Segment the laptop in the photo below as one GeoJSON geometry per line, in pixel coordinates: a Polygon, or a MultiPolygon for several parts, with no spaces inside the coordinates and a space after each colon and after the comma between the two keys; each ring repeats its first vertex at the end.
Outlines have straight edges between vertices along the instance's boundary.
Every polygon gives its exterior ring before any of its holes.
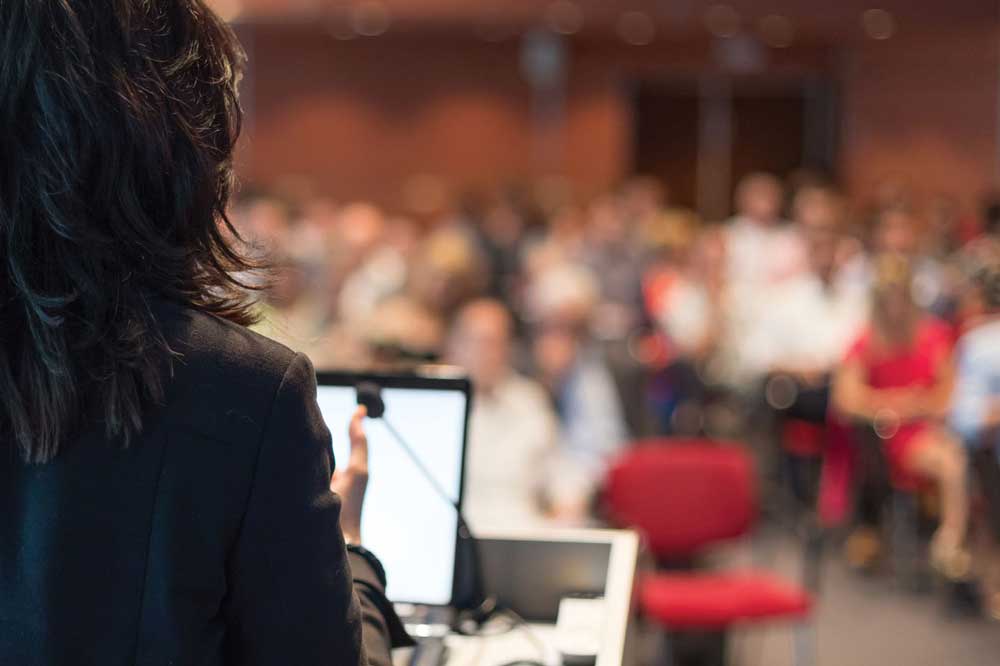
{"type": "Polygon", "coordinates": [[[467,378],[451,372],[442,371],[431,374],[376,374],[337,372],[317,372],[319,409],[331,433],[335,462],[347,461],[349,452],[348,423],[357,406],[356,388],[361,382],[378,384],[386,408],[384,419],[401,435],[447,497],[446,501],[406,454],[382,419],[366,419],[365,427],[369,446],[369,481],[362,518],[362,544],[380,559],[388,575],[387,596],[393,603],[451,607],[457,595],[456,554],[459,538],[459,520],[453,503],[461,505],[472,386],[467,378]]]}

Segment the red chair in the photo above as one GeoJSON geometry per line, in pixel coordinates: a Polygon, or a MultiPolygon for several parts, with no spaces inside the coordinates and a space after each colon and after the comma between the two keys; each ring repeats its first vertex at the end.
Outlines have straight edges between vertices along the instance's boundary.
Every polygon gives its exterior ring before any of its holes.
{"type": "MultiPolygon", "coordinates": [[[[689,561],[709,546],[746,535],[757,517],[755,477],[752,461],[741,445],[688,442],[666,445],[641,445],[624,453],[613,465],[607,480],[606,497],[609,513],[616,522],[642,530],[653,554],[662,562],[689,561]]],[[[669,570],[652,575],[641,582],[639,596],[642,612],[670,632],[723,632],[738,624],[771,620],[804,620],[809,614],[812,600],[805,590],[763,571],[710,572],[689,570],[669,570]]],[[[809,661],[811,649],[805,641],[796,640],[797,662],[809,661]]]]}

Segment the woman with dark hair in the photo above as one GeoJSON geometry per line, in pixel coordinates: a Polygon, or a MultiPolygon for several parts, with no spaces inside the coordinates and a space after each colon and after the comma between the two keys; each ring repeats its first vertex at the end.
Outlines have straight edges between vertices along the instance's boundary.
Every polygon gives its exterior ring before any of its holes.
{"type": "Polygon", "coordinates": [[[251,301],[236,276],[253,267],[240,255],[238,237],[226,218],[233,148],[241,125],[236,91],[243,55],[233,33],[199,0],[0,0],[0,448],[0,602],[0,665],[63,666],[274,664],[389,664],[389,642],[406,640],[383,594],[385,580],[378,562],[358,544],[367,454],[360,410],[351,425],[352,460],[333,476],[329,437],[315,402],[315,376],[307,359],[248,331],[251,301]]]}

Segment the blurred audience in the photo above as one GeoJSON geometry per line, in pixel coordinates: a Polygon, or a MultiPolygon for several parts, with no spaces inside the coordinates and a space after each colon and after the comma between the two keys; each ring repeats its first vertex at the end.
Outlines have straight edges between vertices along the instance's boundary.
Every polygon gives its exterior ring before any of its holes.
{"type": "Polygon", "coordinates": [[[582,259],[584,264],[591,269],[599,288],[599,297],[593,308],[593,330],[601,339],[612,340],[625,337],[638,320],[640,297],[639,283],[641,266],[634,238],[634,227],[630,225],[624,202],[615,196],[610,194],[595,201],[588,212],[589,219],[582,259]]]}
{"type": "MultiPolygon", "coordinates": [[[[392,368],[439,360],[466,368],[476,386],[468,465],[468,511],[475,526],[513,527],[551,522],[586,525],[597,520],[592,510],[609,461],[631,441],[645,435],[739,437],[757,445],[758,405],[770,404],[782,420],[804,420],[824,432],[839,432],[836,446],[824,439],[817,453],[826,464],[851,465],[841,449],[860,449],[873,436],[900,493],[936,486],[941,518],[930,549],[932,563],[951,575],[963,568],[980,572],[991,608],[1000,613],[1000,558],[993,556],[1000,539],[1000,329],[997,246],[1000,241],[1000,203],[985,198],[981,225],[948,194],[937,194],[921,205],[905,182],[890,178],[879,184],[873,204],[860,208],[815,174],[795,172],[786,183],[768,173],[750,173],[734,189],[735,214],[729,221],[702,221],[694,212],[671,206],[665,185],[640,176],[588,200],[574,200],[565,189],[522,186],[439,206],[436,214],[400,218],[367,202],[342,203],[306,196],[292,201],[264,191],[248,192],[234,205],[231,217],[272,267],[270,274],[241,276],[251,284],[267,285],[258,330],[310,355],[318,368],[392,368]],[[987,549],[970,564],[966,535],[972,493],[965,481],[970,460],[992,520],[987,549]],[[957,375],[951,358],[956,332],[965,332],[957,348],[957,375]],[[845,414],[854,428],[840,428],[845,414]]],[[[847,498],[823,514],[850,520],[854,503],[847,498]]],[[[782,430],[763,433],[778,445],[782,430]]]]}
{"type": "MultiPolygon", "coordinates": [[[[859,277],[858,256],[843,235],[840,204],[835,195],[824,190],[799,193],[796,220],[805,256],[805,267],[761,295],[760,307],[765,314],[743,342],[745,356],[755,375],[780,375],[789,379],[801,389],[819,388],[828,385],[830,373],[836,368],[868,317],[868,295],[865,280],[859,277]]],[[[816,410],[802,416],[821,423],[825,418],[825,401],[821,401],[816,410]]]]}
{"type": "Polygon", "coordinates": [[[385,218],[379,209],[369,204],[355,203],[344,207],[337,218],[337,241],[333,248],[337,254],[336,273],[331,279],[338,297],[333,305],[338,318],[349,323],[363,322],[371,316],[381,302],[402,289],[406,282],[408,268],[398,246],[390,241],[385,218]]]}
{"type": "Polygon", "coordinates": [[[642,242],[646,259],[642,279],[642,290],[645,312],[655,331],[644,353],[653,373],[648,391],[648,399],[660,431],[666,434],[698,435],[703,427],[703,414],[708,397],[708,387],[704,377],[706,366],[715,352],[724,320],[723,306],[724,266],[720,234],[703,229],[702,221],[691,211],[671,209],[646,222],[642,231],[642,242]]]}
{"type": "Polygon", "coordinates": [[[474,239],[459,227],[442,227],[429,234],[418,243],[408,270],[406,279],[394,293],[387,293],[375,306],[363,326],[357,326],[355,333],[367,339],[383,364],[398,361],[434,361],[441,356],[449,323],[464,302],[483,293],[486,287],[487,271],[474,239]]]}

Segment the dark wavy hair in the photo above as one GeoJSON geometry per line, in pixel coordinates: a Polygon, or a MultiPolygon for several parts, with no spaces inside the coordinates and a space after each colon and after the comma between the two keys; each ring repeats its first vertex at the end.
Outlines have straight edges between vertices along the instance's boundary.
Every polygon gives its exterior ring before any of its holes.
{"type": "Polygon", "coordinates": [[[151,309],[151,299],[161,298],[245,324],[252,322],[249,293],[234,275],[252,267],[241,253],[239,237],[225,215],[232,186],[232,154],[242,121],[236,90],[245,55],[232,31],[200,0],[0,0],[0,343],[0,436],[31,462],[47,462],[82,423],[100,422],[108,439],[127,443],[142,429],[144,412],[161,397],[173,354],[151,309]]]}

